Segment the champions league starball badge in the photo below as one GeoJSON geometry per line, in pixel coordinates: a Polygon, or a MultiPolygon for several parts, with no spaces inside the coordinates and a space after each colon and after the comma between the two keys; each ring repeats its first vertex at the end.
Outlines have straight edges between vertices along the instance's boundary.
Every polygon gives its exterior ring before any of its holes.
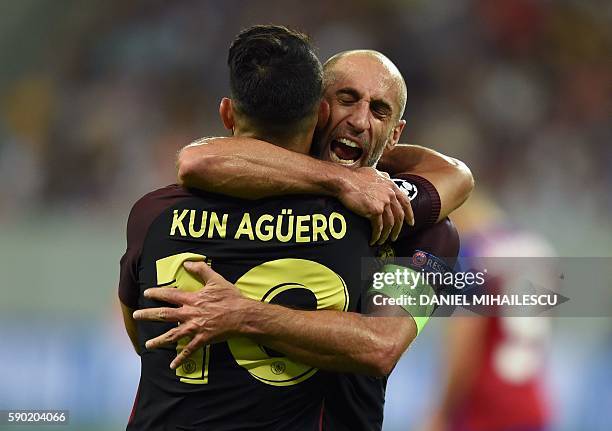
{"type": "Polygon", "coordinates": [[[411,183],[405,180],[401,179],[393,179],[394,182],[398,187],[408,198],[408,199],[412,201],[417,195],[418,191],[417,187],[411,183]]]}

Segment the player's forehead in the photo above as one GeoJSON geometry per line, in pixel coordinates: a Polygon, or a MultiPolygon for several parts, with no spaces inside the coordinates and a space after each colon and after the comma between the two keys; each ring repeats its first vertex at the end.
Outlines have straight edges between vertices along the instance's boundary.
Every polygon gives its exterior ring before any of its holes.
{"type": "Polygon", "coordinates": [[[403,81],[395,66],[387,64],[385,60],[370,54],[350,54],[340,58],[333,63],[328,71],[330,78],[326,83],[326,94],[330,96],[348,89],[355,91],[363,98],[382,101],[392,106],[393,110],[401,110],[401,88],[403,81]]]}

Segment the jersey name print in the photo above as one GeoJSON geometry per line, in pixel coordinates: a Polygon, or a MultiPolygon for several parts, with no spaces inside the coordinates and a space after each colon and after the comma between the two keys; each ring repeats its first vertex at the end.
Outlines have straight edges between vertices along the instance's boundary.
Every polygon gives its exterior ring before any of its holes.
{"type": "Polygon", "coordinates": [[[209,212],[204,210],[188,209],[174,210],[170,230],[170,236],[185,237],[196,239],[204,237],[208,239],[214,238],[256,241],[269,241],[274,239],[280,242],[311,242],[337,240],[342,239],[347,233],[346,218],[340,213],[323,214],[319,213],[299,215],[294,215],[292,209],[281,209],[277,214],[263,214],[255,218],[250,212],[238,213],[232,216],[240,220],[237,225],[229,221],[230,214],[226,213],[209,212]],[[228,222],[237,228],[228,232],[228,222]]]}

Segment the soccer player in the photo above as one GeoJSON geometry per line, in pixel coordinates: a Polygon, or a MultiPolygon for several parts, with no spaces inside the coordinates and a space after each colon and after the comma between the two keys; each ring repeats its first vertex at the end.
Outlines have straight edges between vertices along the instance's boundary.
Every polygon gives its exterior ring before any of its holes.
{"type": "MultiPolygon", "coordinates": [[[[247,338],[233,337],[239,333],[233,329],[248,322],[246,315],[222,312],[226,329],[218,335],[229,342],[206,345],[193,350],[177,370],[169,369],[172,359],[190,340],[182,338],[172,347],[151,350],[145,346],[145,341],[177,327],[162,321],[178,316],[185,309],[166,309],[156,317],[163,322],[144,321],[135,323],[131,318],[133,309],[145,309],[165,304],[147,297],[143,290],[151,286],[174,286],[173,291],[185,294],[202,286],[183,268],[204,260],[240,289],[241,294],[218,302],[218,308],[240,309],[242,303],[278,303],[306,309],[326,309],[320,313],[354,311],[362,299],[363,288],[359,271],[355,270],[362,257],[375,256],[369,244],[370,228],[366,220],[348,211],[336,200],[315,196],[305,196],[249,201],[171,186],[146,194],[132,207],[127,228],[127,250],[122,259],[119,292],[128,331],[141,357],[141,377],[133,411],[127,429],[132,430],[198,429],[223,430],[319,430],[325,384],[329,377],[312,366],[298,362],[247,338]]],[[[322,90],[322,68],[304,36],[282,27],[258,26],[241,33],[230,47],[229,62],[234,106],[229,110],[237,135],[251,129],[275,144],[291,142],[292,148],[309,148],[317,118],[322,90]]],[[[209,289],[208,299],[224,293],[222,289],[209,289]]],[[[209,302],[209,311],[216,308],[209,302]]]]}
{"type": "MultiPolygon", "coordinates": [[[[382,55],[369,51],[344,53],[326,64],[326,97],[331,106],[331,119],[327,126],[327,146],[322,145],[331,159],[353,156],[352,167],[376,163],[385,147],[392,147],[398,140],[403,124],[399,119],[405,102],[405,87],[397,69],[382,55]],[[368,71],[361,83],[355,76],[356,71],[368,71]],[[337,71],[346,66],[347,73],[337,71]],[[357,148],[353,151],[342,147],[357,148]]],[[[307,316],[294,310],[274,310],[275,315],[261,315],[251,319],[258,326],[259,336],[268,343],[286,343],[275,348],[317,366],[348,371],[359,371],[384,376],[388,374],[407,345],[403,335],[408,327],[413,339],[416,333],[415,322],[402,309],[392,308],[389,313],[408,317],[404,319],[369,319],[375,330],[353,324],[353,316],[345,315],[346,321],[335,333],[321,329],[331,325],[331,321],[307,316]],[[304,352],[304,345],[313,347],[312,352],[304,352]],[[353,328],[361,330],[362,334],[356,333],[353,328]]],[[[326,176],[335,169],[350,177],[351,171],[286,151],[277,151],[265,143],[251,139],[236,139],[225,142],[194,146],[184,150],[179,164],[182,178],[192,184],[238,195],[257,197],[262,195],[292,192],[325,192],[326,176]],[[215,150],[222,153],[211,156],[215,150]],[[273,162],[265,161],[269,155],[273,162]]],[[[347,375],[339,389],[328,394],[324,419],[331,429],[381,429],[385,380],[347,375]]],[[[448,166],[457,167],[435,153],[418,147],[399,147],[386,164],[397,171],[403,162],[396,155],[404,153],[404,165],[417,165],[414,161],[424,157],[433,158],[438,164],[438,171],[433,170],[432,180],[441,182],[442,210],[447,212],[466,198],[451,187],[450,182],[439,179],[448,176],[448,166]]],[[[450,222],[439,226],[438,246],[429,250],[439,256],[456,256],[456,234],[450,222]]],[[[401,255],[411,255],[419,244],[423,249],[434,237],[425,235],[426,242],[398,242],[395,246],[401,255]]],[[[437,195],[435,188],[421,176],[408,177],[421,187],[416,197],[437,195]]],[[[438,210],[417,218],[431,223],[440,217],[438,210]]],[[[194,340],[207,333],[209,337],[212,331],[202,328],[194,340]]],[[[401,182],[405,189],[415,191],[411,183],[401,182]]],[[[206,301],[206,292],[200,292],[200,301],[206,301]]],[[[172,341],[172,337],[162,338],[156,341],[172,341]]],[[[417,198],[415,213],[421,209],[417,198]]],[[[240,310],[248,315],[252,310],[240,310]]]]}
{"type": "MultiPolygon", "coordinates": [[[[425,431],[543,431],[549,429],[552,423],[542,373],[546,365],[546,356],[550,333],[549,317],[503,317],[501,310],[497,316],[454,317],[449,323],[444,347],[445,353],[440,369],[446,376],[438,402],[424,427],[425,431]]],[[[551,257],[556,254],[548,241],[536,234],[510,225],[504,214],[491,199],[482,194],[477,194],[457,212],[455,218],[462,235],[461,258],[463,267],[481,270],[486,266],[488,282],[484,291],[490,294],[503,294],[521,284],[526,276],[538,285],[549,287],[557,284],[551,271],[541,262],[535,270],[526,269],[518,274],[514,266],[504,265],[504,259],[516,257],[551,257]]]]}

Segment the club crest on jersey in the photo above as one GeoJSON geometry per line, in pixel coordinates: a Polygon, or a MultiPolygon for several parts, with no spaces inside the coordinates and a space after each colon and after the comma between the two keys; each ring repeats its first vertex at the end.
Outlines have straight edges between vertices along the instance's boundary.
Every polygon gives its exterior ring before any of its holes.
{"type": "Polygon", "coordinates": [[[196,364],[194,360],[190,358],[187,358],[182,365],[183,370],[186,374],[190,374],[196,371],[196,364]]]}
{"type": "Polygon", "coordinates": [[[417,196],[418,192],[418,190],[416,186],[408,181],[401,179],[393,179],[394,182],[398,187],[408,198],[411,201],[417,196]]]}
{"type": "Polygon", "coordinates": [[[278,375],[283,374],[281,373],[285,372],[286,366],[284,362],[280,361],[277,361],[272,363],[270,367],[273,374],[278,375]]]}

